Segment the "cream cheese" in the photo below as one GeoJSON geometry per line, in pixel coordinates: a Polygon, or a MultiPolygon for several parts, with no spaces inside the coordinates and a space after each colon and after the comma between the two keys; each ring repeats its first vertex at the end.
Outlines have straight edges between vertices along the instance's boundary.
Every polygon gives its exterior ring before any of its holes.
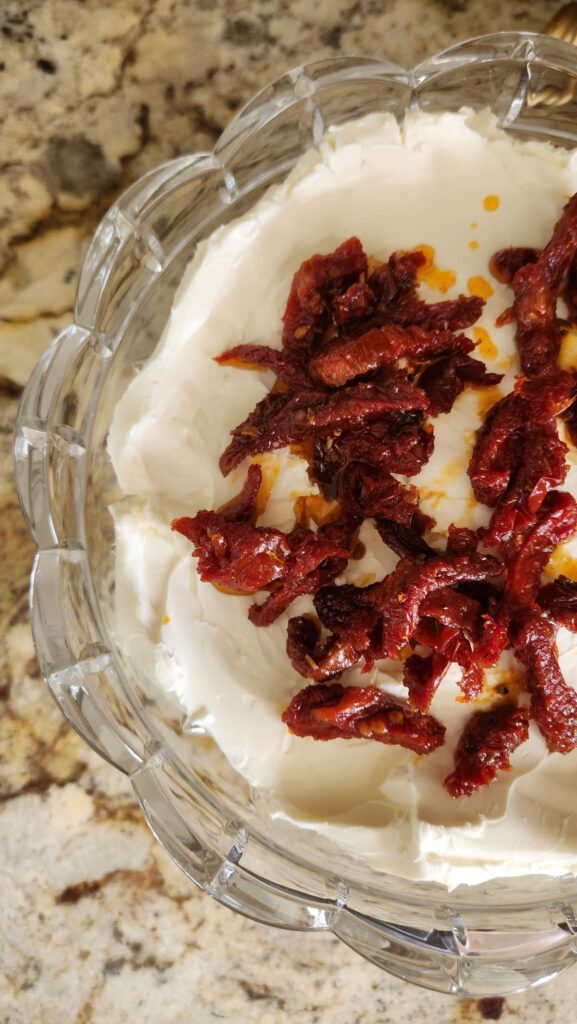
{"type": "MultiPolygon", "coordinates": [[[[198,579],[188,542],[169,529],[173,517],[221,505],[239,491],[247,470],[244,464],[223,480],[217,462],[231,431],[271,388],[272,374],[218,366],[211,358],[233,344],[257,342],[279,347],[281,318],[294,270],[312,253],[330,251],[350,235],[358,235],[367,253],[385,260],[392,251],[424,244],[434,247],[436,264],[456,275],[446,297],[468,292],[477,277],[493,289],[477,325],[486,331],[479,351],[490,369],[506,373],[500,392],[509,391],[518,366],[512,326],[495,327],[496,316],[511,302],[511,291],[490,277],[487,260],[496,249],[511,245],[541,246],[548,238],[567,196],[577,190],[577,156],[544,144],[515,142],[500,132],[489,114],[408,114],[400,127],[390,115],[373,115],[329,131],[317,151],[307,153],[284,183],[271,189],[245,216],[218,230],[202,245],[185,273],[156,354],[118,403],[108,444],[121,487],[131,500],[116,506],[118,634],[133,656],[154,665],[159,683],[176,694],[187,714],[210,733],[232,765],[265,795],[272,815],[282,815],[331,837],[378,870],[452,886],[525,873],[559,874],[577,870],[576,755],[550,754],[533,723],[529,740],[512,755],[512,770],[471,798],[451,799],[441,785],[452,766],[453,748],[473,708],[459,700],[458,667],[452,666],[430,709],[447,727],[446,745],[423,759],[403,749],[360,740],[323,743],[291,736],[281,721],[281,710],[307,682],[293,669],[284,652],[288,617],[312,609],[310,598],[300,598],[272,627],[256,629],[246,617],[252,598],[227,596],[198,579]]],[[[439,547],[450,522],[475,528],[488,522],[489,511],[475,502],[466,472],[474,435],[487,407],[487,393],[482,388],[461,394],[451,413],[435,419],[435,454],[413,482],[420,488],[423,510],[436,518],[439,547]]],[[[291,529],[296,496],[316,493],[301,458],[285,450],[263,457],[264,468],[275,478],[261,523],[291,529]]],[[[385,575],[397,561],[368,521],[361,529],[367,555],[350,564],[342,580],[362,582],[385,575]]],[[[375,684],[394,694],[406,695],[399,663],[379,662],[367,676],[356,667],[343,675],[342,683],[375,684]]],[[[488,675],[483,700],[489,707],[494,687],[516,677],[515,657],[509,651],[488,675]]],[[[573,634],[560,630],[561,665],[568,681],[577,687],[577,642],[573,634]]],[[[573,449],[566,488],[577,496],[577,459],[573,449]]],[[[432,302],[441,298],[432,274],[421,290],[432,302]]],[[[566,547],[566,558],[577,556],[576,540],[566,547]]]]}

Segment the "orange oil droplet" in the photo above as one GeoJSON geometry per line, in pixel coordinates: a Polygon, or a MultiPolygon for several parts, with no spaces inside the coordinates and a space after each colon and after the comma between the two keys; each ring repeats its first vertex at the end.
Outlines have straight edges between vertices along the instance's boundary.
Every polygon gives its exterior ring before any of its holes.
{"type": "Polygon", "coordinates": [[[474,230],[478,227],[478,222],[474,221],[470,223],[470,227],[473,231],[474,230]]]}
{"type": "Polygon", "coordinates": [[[302,442],[289,445],[291,453],[300,457],[311,463],[313,458],[314,438],[312,434],[302,442]]]}
{"type": "Polygon", "coordinates": [[[470,295],[480,297],[484,299],[488,299],[494,294],[494,290],[488,281],[481,275],[471,277],[468,281],[467,285],[470,295]]]}
{"type": "Polygon", "coordinates": [[[512,369],[515,361],[513,357],[509,356],[505,356],[497,362],[497,368],[506,372],[512,369]]]}
{"type": "Polygon", "coordinates": [[[215,581],[211,581],[213,587],[222,593],[227,595],[234,596],[246,596],[252,593],[251,591],[245,591],[228,587],[225,585],[215,581]]]}
{"type": "Polygon", "coordinates": [[[228,366],[245,370],[257,371],[264,372],[264,368],[258,365],[232,356],[230,359],[221,359],[219,356],[215,361],[219,363],[222,366],[228,366]]]}
{"type": "Polygon", "coordinates": [[[573,581],[577,581],[577,558],[567,553],[566,546],[562,544],[553,552],[546,567],[545,572],[548,577],[553,579],[559,575],[563,575],[573,581]]]}
{"type": "Polygon", "coordinates": [[[315,495],[302,496],[297,499],[294,504],[295,519],[298,524],[308,528],[311,520],[317,525],[321,526],[336,521],[341,513],[341,505],[340,501],[327,501],[321,494],[315,495]]]}
{"type": "Polygon", "coordinates": [[[447,464],[444,470],[444,479],[448,482],[452,480],[460,480],[466,472],[467,466],[460,457],[447,464]]]}
{"type": "Polygon", "coordinates": [[[516,699],[525,688],[525,679],[523,673],[512,668],[506,668],[502,669],[493,669],[489,674],[489,680],[486,680],[486,687],[491,695],[516,699]]]}
{"type": "Polygon", "coordinates": [[[487,195],[483,201],[483,205],[484,209],[488,212],[493,212],[498,209],[500,204],[500,200],[498,196],[494,195],[487,195]]]}
{"type": "Polygon", "coordinates": [[[260,465],[262,473],[262,478],[256,500],[255,510],[257,519],[263,514],[267,506],[272,491],[280,473],[280,467],[278,459],[269,455],[256,456],[253,460],[253,464],[260,465]]]}
{"type": "Polygon", "coordinates": [[[489,333],[485,328],[479,327],[474,327],[472,331],[474,339],[477,343],[477,350],[483,359],[488,359],[495,360],[498,354],[498,350],[489,333]]]}
{"type": "Polygon", "coordinates": [[[493,406],[504,396],[497,385],[485,388],[476,393],[478,413],[482,421],[493,406]]]}
{"type": "Polygon", "coordinates": [[[374,573],[364,573],[355,578],[354,585],[357,587],[366,587],[371,585],[376,581],[376,577],[374,573]]]}
{"type": "Polygon", "coordinates": [[[172,618],[168,615],[164,615],[161,621],[162,625],[166,625],[170,623],[171,619],[172,618]]]}
{"type": "Polygon", "coordinates": [[[435,249],[427,244],[421,244],[414,247],[412,251],[417,252],[422,252],[425,258],[425,263],[417,270],[417,279],[431,288],[445,294],[456,282],[456,276],[453,271],[439,268],[435,262],[435,249]]]}
{"type": "Polygon", "coordinates": [[[471,240],[469,243],[469,248],[474,251],[475,250],[479,248],[479,244],[477,240],[471,240]]]}

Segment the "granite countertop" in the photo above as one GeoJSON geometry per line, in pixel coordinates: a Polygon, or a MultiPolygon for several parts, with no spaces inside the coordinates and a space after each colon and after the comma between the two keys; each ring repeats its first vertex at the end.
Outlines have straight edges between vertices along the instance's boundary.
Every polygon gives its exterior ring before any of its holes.
{"type": "MultiPolygon", "coordinates": [[[[193,888],[172,864],[146,828],[126,779],[96,757],[67,726],[39,677],[28,624],[27,589],[33,549],[19,511],[11,477],[11,434],[21,388],[48,341],[70,318],[79,263],[95,223],[118,192],[155,164],[187,151],[209,148],[234,111],[258,88],[296,63],[343,52],[380,56],[408,66],[459,38],[500,29],[542,27],[558,6],[555,0],[270,0],[83,0],[4,0],[0,6],[0,522],[3,555],[0,561],[0,1024],[187,1024],[213,1021],[314,1024],[393,1024],[407,1020],[437,1024],[480,1021],[491,1009],[414,989],[379,972],[330,936],[286,933],[257,925],[227,911],[193,888]]],[[[514,1020],[547,1024],[574,1019],[577,973],[570,972],[552,984],[496,1007],[504,1024],[514,1020]]]]}

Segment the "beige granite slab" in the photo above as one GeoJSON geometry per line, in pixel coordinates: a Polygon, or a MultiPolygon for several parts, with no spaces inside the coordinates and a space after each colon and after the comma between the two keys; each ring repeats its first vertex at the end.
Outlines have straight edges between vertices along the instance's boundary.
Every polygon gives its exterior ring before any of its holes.
{"type": "MultiPolygon", "coordinates": [[[[234,111],[260,87],[295,63],[341,52],[376,55],[408,66],[465,35],[510,28],[539,28],[558,6],[548,0],[256,0],[1,0],[0,11],[0,552],[0,1024],[204,1024],[210,1022],[329,1024],[455,1024],[482,1020],[479,1006],[416,990],[378,972],[329,935],[303,935],[271,930],[234,915],[195,890],[170,862],[145,827],[126,780],[94,755],[69,729],[39,678],[28,625],[27,588],[33,549],[18,509],[11,478],[11,434],[19,393],[41,351],[70,317],[80,259],[96,222],[117,193],[151,166],[184,152],[209,148],[234,111]]],[[[501,1021],[568,1022],[575,1018],[577,974],[571,972],[548,987],[505,1001],[501,1021]]]]}

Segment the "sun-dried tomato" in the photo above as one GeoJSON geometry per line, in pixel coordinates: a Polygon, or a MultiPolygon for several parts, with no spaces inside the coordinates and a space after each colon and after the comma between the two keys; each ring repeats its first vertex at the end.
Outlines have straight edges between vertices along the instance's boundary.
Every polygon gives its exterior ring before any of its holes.
{"type": "Polygon", "coordinates": [[[535,427],[529,426],[522,437],[517,454],[517,466],[512,475],[507,489],[493,515],[488,529],[481,532],[485,545],[497,547],[517,533],[530,526],[548,493],[563,482],[567,473],[566,456],[568,449],[558,436],[555,423],[535,427]]]}
{"type": "Polygon", "coordinates": [[[444,655],[435,652],[426,656],[414,654],[407,658],[403,666],[403,681],[408,690],[410,705],[422,712],[427,712],[437,689],[449,664],[448,660],[444,655]]]}
{"type": "Polygon", "coordinates": [[[410,528],[378,515],[375,521],[376,528],[383,541],[400,557],[410,556],[422,560],[436,557],[437,553],[423,538],[415,527],[415,520],[410,528]]]}
{"type": "Polygon", "coordinates": [[[566,754],[577,747],[577,691],[565,682],[559,666],[555,627],[540,615],[533,613],[527,617],[514,638],[516,654],[527,669],[527,684],[531,697],[531,713],[544,737],[550,750],[566,754]]]}
{"type": "Polygon", "coordinates": [[[511,285],[516,273],[524,266],[536,263],[541,252],[535,248],[525,247],[508,247],[494,253],[489,262],[489,268],[493,277],[502,283],[511,285]]]}
{"type": "Polygon", "coordinates": [[[258,511],[258,497],[263,478],[261,465],[251,464],[248,469],[246,479],[240,493],[216,511],[227,519],[242,522],[256,523],[258,511]]]}
{"type": "Polygon", "coordinates": [[[249,455],[254,455],[303,441],[309,435],[333,433],[342,428],[353,428],[397,410],[404,412],[411,410],[427,411],[427,399],[421,389],[411,383],[402,371],[391,370],[381,381],[352,384],[333,393],[310,391],[270,393],[259,403],[245,421],[232,431],[232,440],[220,458],[221,473],[226,476],[249,455]]]}
{"type": "Polygon", "coordinates": [[[464,330],[473,325],[478,319],[485,304],[484,300],[477,296],[467,296],[461,295],[457,298],[433,303],[419,302],[409,314],[407,310],[405,322],[433,331],[459,331],[464,330]]]}
{"type": "Polygon", "coordinates": [[[218,512],[202,510],[193,517],[181,517],[173,521],[172,528],[189,539],[194,545],[193,555],[199,559],[197,570],[201,579],[237,592],[252,594],[273,584],[277,586],[262,605],[252,605],[248,615],[255,624],[266,625],[273,621],[298,594],[312,593],[332,580],[345,566],[349,553],[348,549],[319,530],[316,534],[297,525],[288,535],[274,528],[253,526],[256,510],[256,501],[262,477],[261,467],[252,465],[241,493],[218,512]]]}
{"type": "Polygon", "coordinates": [[[355,648],[360,652],[365,651],[373,641],[380,622],[379,609],[370,603],[370,595],[376,584],[363,588],[350,584],[345,584],[340,586],[334,585],[327,586],[319,590],[314,597],[314,607],[320,621],[325,628],[338,636],[347,636],[354,637],[355,648]]]}
{"type": "Polygon", "coordinates": [[[304,616],[290,618],[288,625],[286,651],[293,666],[302,676],[321,682],[338,677],[348,668],[357,663],[362,653],[357,650],[352,640],[332,635],[327,640],[321,640],[320,629],[313,620],[304,616]]]}
{"type": "Polygon", "coordinates": [[[537,596],[537,601],[543,612],[561,625],[573,632],[577,632],[577,582],[571,580],[561,574],[552,582],[541,587],[537,596]]]}
{"type": "Polygon", "coordinates": [[[555,227],[550,241],[540,254],[536,262],[526,265],[517,271],[512,283],[515,295],[514,312],[517,323],[516,339],[520,352],[522,371],[529,376],[539,374],[555,366],[560,340],[560,330],[557,315],[557,302],[563,282],[577,251],[577,194],[567,202],[555,227]]]}
{"type": "Polygon", "coordinates": [[[340,479],[340,495],[344,506],[361,513],[364,518],[375,518],[380,515],[389,520],[393,520],[409,528],[414,527],[422,533],[433,521],[427,520],[419,510],[419,492],[412,485],[403,485],[384,468],[374,467],[361,462],[350,462],[342,472],[340,479]]]}
{"type": "Polygon", "coordinates": [[[420,610],[422,615],[432,618],[443,624],[467,631],[472,636],[480,636],[482,607],[478,601],[451,588],[445,588],[432,594],[423,601],[420,610]]]}
{"type": "Polygon", "coordinates": [[[396,323],[402,326],[411,325],[434,331],[450,330],[457,331],[466,329],[477,321],[484,305],[484,300],[476,296],[459,295],[457,299],[445,300],[435,303],[427,303],[418,295],[417,278],[418,272],[427,261],[423,251],[417,250],[407,253],[393,253],[388,262],[375,269],[367,280],[377,299],[374,320],[375,327],[382,323],[396,323]]]}
{"type": "Polygon", "coordinates": [[[320,351],[310,360],[310,374],[327,387],[341,387],[348,382],[386,366],[391,366],[401,357],[418,363],[456,352],[466,353],[474,348],[474,343],[463,334],[455,334],[451,331],[433,332],[414,326],[402,327],[392,323],[371,329],[357,337],[339,338],[320,351]]]}
{"type": "Polygon", "coordinates": [[[345,548],[352,553],[352,549],[357,532],[362,524],[363,518],[358,512],[354,512],[348,509],[342,509],[340,515],[336,520],[326,523],[319,527],[317,535],[327,541],[339,547],[345,548]]]}
{"type": "Polygon", "coordinates": [[[321,587],[327,584],[345,568],[349,553],[348,549],[336,545],[320,532],[314,533],[297,525],[286,537],[286,543],[289,549],[283,573],[278,576],[279,584],[267,597],[263,603],[252,605],[249,610],[249,618],[255,626],[269,626],[290,604],[297,597],[306,594],[313,594],[321,587]]]}
{"type": "Polygon", "coordinates": [[[198,558],[197,572],[202,580],[215,583],[233,590],[251,594],[281,578],[286,571],[286,561],[290,552],[286,535],[277,529],[255,527],[249,523],[232,521],[224,514],[208,511],[201,511],[193,517],[181,517],[173,521],[172,528],[187,537],[194,545],[193,555],[198,558]]]}
{"type": "Polygon", "coordinates": [[[388,262],[377,267],[368,278],[368,283],[377,300],[374,319],[374,327],[384,323],[394,323],[404,326],[418,326],[431,331],[457,331],[466,329],[477,321],[485,304],[481,297],[460,295],[457,299],[445,300],[435,303],[428,303],[419,297],[417,285],[418,272],[426,262],[425,254],[419,250],[407,253],[393,253],[388,262]]]}
{"type": "Polygon", "coordinates": [[[309,375],[304,367],[295,358],[291,358],[289,353],[263,345],[255,344],[239,344],[225,351],[220,355],[215,357],[215,361],[221,365],[233,364],[232,365],[244,364],[270,370],[282,381],[291,387],[310,388],[314,386],[309,375]]]}
{"type": "Polygon", "coordinates": [[[483,667],[491,667],[495,665],[503,652],[509,645],[509,636],[507,620],[501,615],[484,614],[481,618],[481,635],[473,642],[473,654],[475,662],[483,667]]]}
{"type": "Polygon", "coordinates": [[[577,320],[577,253],[573,258],[568,269],[564,285],[561,293],[567,307],[567,315],[569,320],[573,325],[577,320]]]}
{"type": "Polygon", "coordinates": [[[376,303],[376,297],[370,286],[365,282],[356,282],[340,295],[335,298],[332,303],[332,317],[337,328],[352,321],[369,318],[373,313],[376,303]]]}
{"type": "Polygon", "coordinates": [[[388,262],[378,266],[369,274],[368,283],[376,297],[376,307],[378,313],[387,315],[389,322],[399,310],[407,306],[414,306],[418,301],[417,274],[426,261],[424,253],[420,251],[411,252],[394,252],[389,258],[388,262]]]}
{"type": "Polygon", "coordinates": [[[465,353],[449,355],[426,367],[419,377],[419,385],[425,392],[430,400],[429,415],[435,416],[450,412],[456,399],[468,384],[478,387],[493,386],[501,382],[503,374],[488,372],[484,363],[471,357],[465,353]]]}
{"type": "Polygon", "coordinates": [[[455,750],[454,758],[455,770],[445,779],[444,786],[452,797],[470,796],[480,788],[493,782],[499,772],[510,769],[510,754],[528,739],[529,731],[528,713],[526,709],[518,708],[511,704],[505,704],[487,711],[478,711],[473,714],[466,725],[455,750]]]}
{"type": "Polygon", "coordinates": [[[374,466],[384,465],[389,472],[410,476],[416,475],[431,457],[434,446],[434,435],[431,427],[424,424],[419,414],[414,414],[413,421],[403,422],[390,417],[367,424],[357,428],[314,439],[311,477],[325,490],[332,491],[337,473],[350,461],[361,461],[374,466]]]}
{"type": "Polygon", "coordinates": [[[438,621],[424,616],[419,620],[414,633],[414,638],[418,643],[429,647],[436,653],[444,656],[448,662],[454,662],[464,670],[458,682],[459,686],[467,700],[475,700],[481,692],[483,679],[482,667],[475,656],[473,643],[459,628],[453,625],[445,625],[438,621]]]}
{"type": "Polygon", "coordinates": [[[322,740],[357,738],[372,739],[382,743],[399,745],[419,754],[431,753],[443,743],[445,727],[432,716],[422,714],[405,703],[373,687],[344,687],[337,682],[325,685],[311,685],[296,695],[282,716],[285,723],[294,734],[322,740]]]}
{"type": "Polygon", "coordinates": [[[534,379],[521,378],[515,386],[515,390],[492,407],[478,433],[468,470],[475,495],[478,501],[490,506],[496,506],[506,492],[519,452],[522,439],[529,426],[533,428],[548,423],[561,413],[571,404],[573,383],[570,375],[560,370],[555,370],[534,379]]]}
{"type": "Polygon", "coordinates": [[[308,348],[317,340],[321,338],[330,321],[331,301],[359,279],[361,275],[366,273],[368,265],[366,256],[358,238],[352,236],[329,255],[316,255],[305,261],[294,275],[283,319],[282,347],[288,349],[308,348]]]}
{"type": "Polygon", "coordinates": [[[562,416],[564,422],[570,439],[573,445],[577,447],[577,401],[574,401],[567,409],[562,416]]]}
{"type": "Polygon", "coordinates": [[[450,524],[448,529],[446,550],[448,554],[454,555],[465,554],[472,554],[476,553],[480,541],[476,532],[466,527],[458,527],[454,524],[450,524]]]}
{"type": "Polygon", "coordinates": [[[546,498],[537,514],[535,524],[523,538],[515,551],[511,553],[508,560],[505,585],[506,598],[511,609],[527,606],[533,603],[540,588],[541,576],[552,552],[559,544],[569,539],[577,529],[577,501],[567,492],[552,491],[546,498]]]}
{"type": "Polygon", "coordinates": [[[499,576],[503,570],[501,564],[491,556],[478,555],[449,557],[441,555],[424,563],[412,558],[402,558],[393,571],[371,590],[367,600],[381,611],[382,617],[381,637],[378,656],[396,658],[414,635],[420,618],[422,602],[436,591],[470,580],[485,580],[499,576]]]}

